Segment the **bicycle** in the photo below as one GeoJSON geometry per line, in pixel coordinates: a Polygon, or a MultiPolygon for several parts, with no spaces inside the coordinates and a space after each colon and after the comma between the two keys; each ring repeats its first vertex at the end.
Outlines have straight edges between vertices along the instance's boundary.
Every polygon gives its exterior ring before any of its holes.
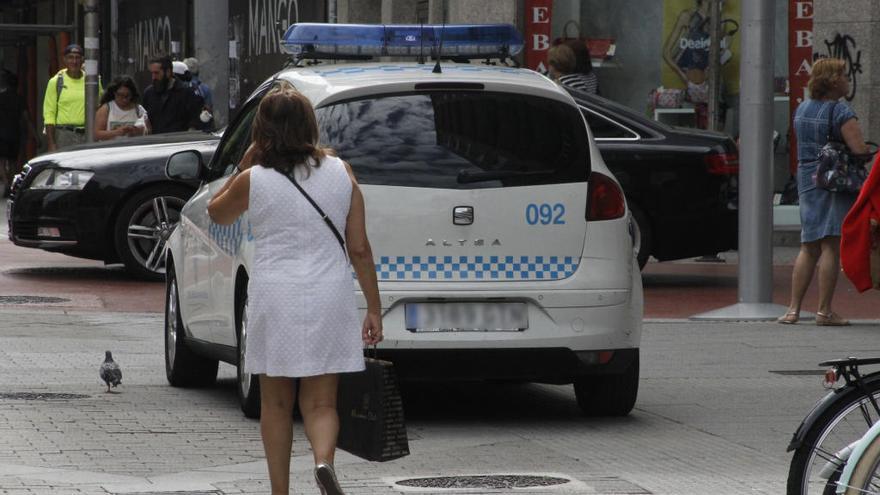
{"type": "Polygon", "coordinates": [[[880,423],[876,423],[868,431],[855,445],[840,478],[836,493],[848,495],[880,494],[880,423]]]}
{"type": "Polygon", "coordinates": [[[822,362],[818,366],[831,366],[825,375],[825,387],[833,389],[817,402],[801,423],[793,435],[786,451],[794,451],[787,481],[787,495],[834,495],[848,459],[859,440],[880,418],[880,370],[864,375],[860,372],[859,367],[880,364],[880,358],[863,359],[851,357],[822,362]],[[834,387],[842,377],[845,381],[842,385],[834,387]]]}

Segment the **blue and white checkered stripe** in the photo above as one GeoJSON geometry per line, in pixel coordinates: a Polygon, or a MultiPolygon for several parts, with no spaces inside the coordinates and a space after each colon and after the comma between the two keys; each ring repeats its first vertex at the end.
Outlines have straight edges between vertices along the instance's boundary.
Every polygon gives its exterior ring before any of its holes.
{"type": "Polygon", "coordinates": [[[210,236],[222,251],[231,256],[237,255],[239,251],[243,236],[247,236],[248,242],[253,240],[250,221],[248,221],[246,227],[242,227],[242,220],[240,216],[233,224],[227,225],[221,225],[210,222],[208,232],[210,236]]]}
{"type": "Polygon", "coordinates": [[[538,280],[559,280],[571,276],[578,269],[579,257],[560,256],[381,256],[376,266],[378,280],[396,281],[440,280],[445,281],[474,280],[498,281],[515,280],[525,281],[538,280]]]}

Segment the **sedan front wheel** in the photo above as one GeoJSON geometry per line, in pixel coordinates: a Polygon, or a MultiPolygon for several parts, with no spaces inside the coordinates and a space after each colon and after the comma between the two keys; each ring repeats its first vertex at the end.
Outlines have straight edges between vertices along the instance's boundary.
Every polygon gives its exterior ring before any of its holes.
{"type": "Polygon", "coordinates": [[[167,246],[167,241],[180,219],[180,211],[192,193],[185,188],[174,185],[165,185],[148,188],[135,194],[124,204],[117,218],[115,228],[115,242],[118,255],[129,272],[138,278],[150,280],[162,280],[165,276],[165,257],[167,246]]]}

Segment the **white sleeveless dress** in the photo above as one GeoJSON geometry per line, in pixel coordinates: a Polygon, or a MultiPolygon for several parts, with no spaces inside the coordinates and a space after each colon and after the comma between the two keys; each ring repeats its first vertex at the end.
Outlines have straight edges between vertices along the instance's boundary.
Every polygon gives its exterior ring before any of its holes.
{"type": "MultiPolygon", "coordinates": [[[[299,377],[364,370],[361,324],[356,306],[351,268],[335,236],[314,208],[286,177],[273,169],[256,165],[251,168],[248,213],[254,238],[254,256],[248,288],[248,336],[245,372],[273,376],[299,377]]],[[[298,182],[329,217],[343,236],[350,205],[352,183],[341,159],[327,156],[318,167],[297,167],[295,176],[298,182]]]]}

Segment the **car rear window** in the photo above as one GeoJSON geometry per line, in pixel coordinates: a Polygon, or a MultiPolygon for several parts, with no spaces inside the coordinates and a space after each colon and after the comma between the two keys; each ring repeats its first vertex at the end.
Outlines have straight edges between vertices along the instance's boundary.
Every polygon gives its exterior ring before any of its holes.
{"type": "Polygon", "coordinates": [[[399,94],[345,101],[316,109],[323,143],[333,148],[352,165],[360,183],[367,184],[456,189],[474,189],[585,182],[589,172],[589,145],[584,123],[576,107],[558,101],[525,95],[476,91],[437,91],[425,93],[399,94]]]}

